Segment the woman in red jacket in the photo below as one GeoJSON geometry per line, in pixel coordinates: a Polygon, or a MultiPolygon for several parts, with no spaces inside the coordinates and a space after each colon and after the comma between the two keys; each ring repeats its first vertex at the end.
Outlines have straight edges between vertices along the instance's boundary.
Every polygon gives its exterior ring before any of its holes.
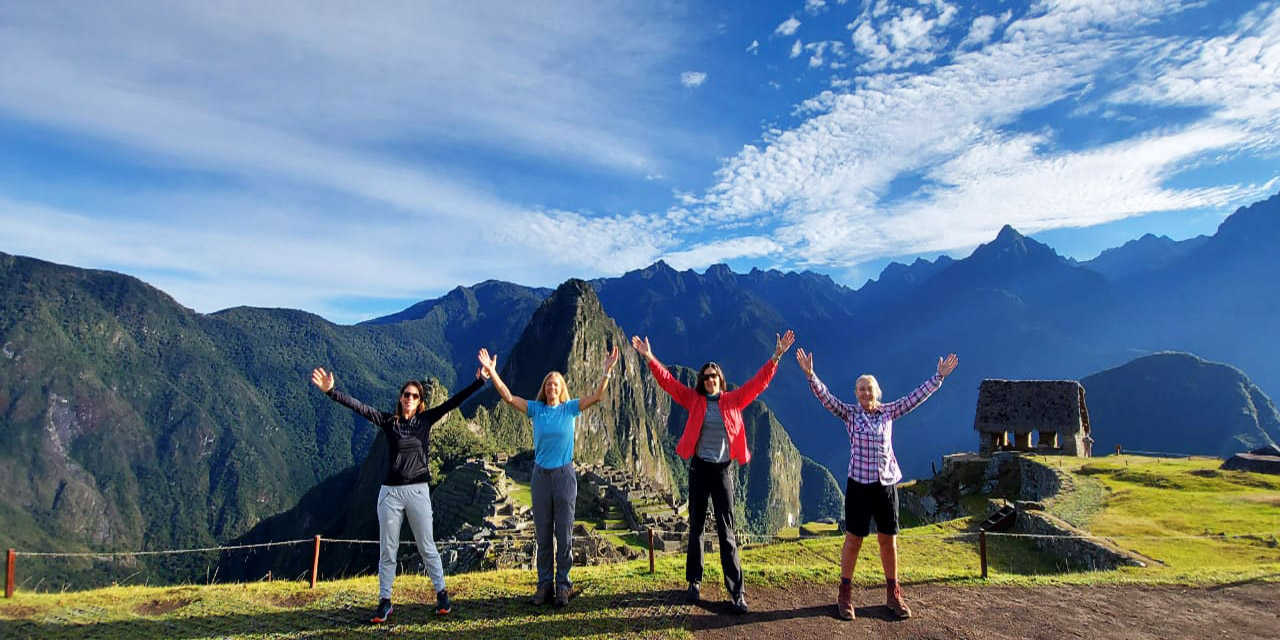
{"type": "Polygon", "coordinates": [[[632,345],[646,361],[659,386],[688,411],[688,421],[675,450],[679,456],[690,461],[688,486],[690,537],[686,561],[689,600],[697,602],[700,597],[700,584],[703,574],[703,538],[708,498],[713,506],[725,585],[736,613],[747,613],[742,572],[734,529],[734,470],[731,463],[746,464],[750,459],[741,412],[767,387],[775,373],[780,358],[794,342],[794,333],[789,330],[777,339],[774,354],[749,381],[737,389],[726,391],[727,385],[720,367],[712,361],[700,367],[696,387],[692,389],[678,382],[654,355],[647,338],[633,336],[632,345]]]}

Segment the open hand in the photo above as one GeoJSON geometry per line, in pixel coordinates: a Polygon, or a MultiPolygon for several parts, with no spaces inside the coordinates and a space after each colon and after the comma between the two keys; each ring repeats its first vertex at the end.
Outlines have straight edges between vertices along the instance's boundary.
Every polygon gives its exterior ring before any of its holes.
{"type": "Polygon", "coordinates": [[[647,359],[652,355],[652,350],[648,339],[646,336],[643,340],[638,336],[632,336],[631,341],[632,345],[641,356],[647,359]]]}
{"type": "Polygon", "coordinates": [[[939,356],[937,368],[937,373],[944,378],[952,372],[958,365],[958,359],[955,353],[950,353],[944,358],[939,356]]]}
{"type": "Polygon", "coordinates": [[[806,375],[809,376],[813,375],[813,354],[801,348],[797,348],[796,357],[799,365],[806,375]]]}
{"type": "Polygon", "coordinates": [[[783,335],[779,336],[775,333],[776,339],[776,344],[774,356],[775,360],[779,359],[793,344],[795,340],[795,333],[791,330],[787,330],[783,335]]]}
{"type": "Polygon", "coordinates": [[[335,377],[333,373],[329,372],[322,368],[315,368],[312,373],[311,379],[314,385],[322,391],[327,393],[333,389],[335,385],[335,377]]]}
{"type": "Polygon", "coordinates": [[[620,352],[618,347],[615,343],[606,360],[606,373],[610,373],[616,364],[620,356],[620,352]]]}
{"type": "Polygon", "coordinates": [[[492,376],[496,370],[498,363],[498,359],[496,355],[490,355],[486,348],[481,348],[478,353],[478,359],[481,369],[487,374],[485,378],[492,376]]]}

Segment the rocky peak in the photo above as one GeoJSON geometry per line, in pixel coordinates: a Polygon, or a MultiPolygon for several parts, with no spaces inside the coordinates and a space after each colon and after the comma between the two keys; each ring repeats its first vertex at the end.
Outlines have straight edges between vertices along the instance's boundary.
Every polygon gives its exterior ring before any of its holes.
{"type": "Polygon", "coordinates": [[[1009,225],[1005,225],[992,242],[981,245],[970,255],[969,260],[988,263],[1025,264],[1066,263],[1065,259],[1060,256],[1050,247],[1023,235],[1009,225]]]}
{"type": "Polygon", "coordinates": [[[1224,241],[1236,241],[1254,243],[1258,242],[1258,235],[1273,237],[1280,234],[1280,192],[1265,200],[1238,209],[1221,223],[1214,238],[1224,241]]]}
{"type": "Polygon", "coordinates": [[[549,371],[560,371],[564,375],[572,398],[592,394],[602,378],[608,351],[617,344],[621,357],[602,403],[590,409],[579,418],[575,457],[583,464],[611,463],[667,489],[672,487],[671,473],[662,447],[666,434],[666,415],[670,412],[669,399],[658,387],[617,323],[606,314],[594,290],[587,282],[575,279],[560,285],[534,313],[524,333],[513,348],[507,363],[500,366],[504,380],[515,395],[529,399],[535,398],[543,379],[549,371]]]}

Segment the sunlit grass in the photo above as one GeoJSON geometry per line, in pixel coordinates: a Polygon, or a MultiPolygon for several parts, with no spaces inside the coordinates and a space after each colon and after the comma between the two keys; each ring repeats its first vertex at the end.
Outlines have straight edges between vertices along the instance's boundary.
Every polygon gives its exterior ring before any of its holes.
{"type": "Polygon", "coordinates": [[[520,482],[513,479],[508,476],[508,494],[512,501],[527,508],[532,508],[531,484],[520,482]]]}
{"type": "MultiPolygon", "coordinates": [[[[1086,505],[1087,498],[1064,496],[1063,503],[1088,516],[1091,531],[1157,561],[1149,567],[1102,571],[1080,571],[1034,549],[1029,538],[988,537],[989,579],[981,579],[976,524],[985,514],[938,524],[906,528],[898,538],[900,579],[909,584],[1036,586],[1058,584],[1211,584],[1280,580],[1280,552],[1275,535],[1280,529],[1280,477],[1217,470],[1218,459],[1166,460],[1136,457],[1054,460],[1076,476],[1076,488],[1096,493],[1095,504],[1086,505]]],[[[311,638],[367,637],[371,630],[365,622],[376,600],[376,577],[321,582],[315,591],[298,582],[166,587],[124,587],[60,594],[19,593],[17,598],[0,602],[0,637],[105,638],[126,640],[175,637],[311,638]]],[[[648,558],[612,565],[574,568],[573,577],[581,594],[566,610],[537,609],[525,603],[535,584],[534,572],[507,570],[448,576],[456,613],[447,619],[435,619],[426,605],[434,598],[430,580],[418,575],[401,576],[396,585],[397,610],[386,633],[427,638],[480,638],[555,637],[567,629],[582,638],[690,638],[683,619],[684,554],[658,554],[655,574],[648,574],[648,558]]],[[[835,535],[744,547],[742,557],[748,588],[806,584],[830,587],[837,583],[843,536],[835,535]]],[[[877,536],[871,536],[863,543],[853,581],[865,587],[883,583],[877,536]]],[[[718,561],[709,553],[704,581],[720,583],[718,561]]],[[[600,532],[614,541],[643,544],[634,537],[600,532]]],[[[807,524],[793,532],[826,530],[832,526],[807,524]]]]}

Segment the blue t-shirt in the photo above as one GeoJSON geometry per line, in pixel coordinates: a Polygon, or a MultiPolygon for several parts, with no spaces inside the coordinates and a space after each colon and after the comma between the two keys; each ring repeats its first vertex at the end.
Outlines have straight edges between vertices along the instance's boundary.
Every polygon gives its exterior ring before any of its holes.
{"type": "Polygon", "coordinates": [[[535,462],[538,466],[548,469],[560,467],[572,462],[574,450],[575,424],[576,417],[580,415],[579,400],[575,398],[553,407],[537,401],[527,401],[527,414],[532,421],[535,462]]]}

